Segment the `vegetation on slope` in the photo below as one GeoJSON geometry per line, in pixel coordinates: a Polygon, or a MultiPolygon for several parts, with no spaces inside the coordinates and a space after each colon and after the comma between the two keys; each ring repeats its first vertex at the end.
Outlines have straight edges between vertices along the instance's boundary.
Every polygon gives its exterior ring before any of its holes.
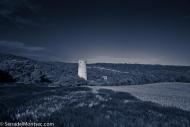
{"type": "Polygon", "coordinates": [[[20,121],[43,122],[53,122],[56,127],[62,126],[65,127],[71,127],[75,126],[80,127],[142,127],[190,127],[190,112],[184,111],[179,109],[173,108],[168,107],[168,108],[149,102],[145,102],[141,101],[127,93],[118,92],[114,92],[110,90],[106,90],[102,89],[96,92],[92,92],[89,88],[81,87],[58,87],[60,88],[37,87],[30,85],[21,85],[13,87],[15,86],[8,87],[4,86],[0,88],[0,120],[3,121],[16,122],[20,121]]]}
{"type": "MultiPolygon", "coordinates": [[[[88,80],[88,85],[124,85],[143,84],[159,82],[190,82],[190,66],[173,66],[153,65],[131,64],[108,64],[103,63],[99,64],[87,64],[88,80]],[[104,79],[105,75],[107,78],[106,80],[104,79]],[[99,69],[103,67],[105,69],[99,69]]],[[[71,86],[79,85],[87,83],[78,77],[77,72],[78,65],[75,63],[50,62],[45,62],[32,60],[27,58],[11,55],[4,54],[0,54],[0,70],[4,71],[10,74],[17,82],[21,82],[27,84],[35,84],[35,83],[39,84],[43,83],[50,84],[50,83],[55,85],[68,86],[73,85],[71,86]]]]}

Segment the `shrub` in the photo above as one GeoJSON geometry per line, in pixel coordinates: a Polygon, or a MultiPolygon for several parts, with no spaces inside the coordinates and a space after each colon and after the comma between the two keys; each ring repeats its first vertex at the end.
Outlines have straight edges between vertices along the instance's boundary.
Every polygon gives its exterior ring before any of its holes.
{"type": "Polygon", "coordinates": [[[15,81],[12,76],[8,73],[4,71],[0,70],[0,82],[14,82],[15,81]]]}

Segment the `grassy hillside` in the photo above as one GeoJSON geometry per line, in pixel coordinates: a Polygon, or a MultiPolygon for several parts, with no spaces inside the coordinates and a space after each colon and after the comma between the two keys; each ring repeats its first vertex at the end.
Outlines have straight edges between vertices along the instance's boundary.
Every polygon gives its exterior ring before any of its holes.
{"type": "MultiPolygon", "coordinates": [[[[97,84],[104,85],[128,85],[141,84],[145,84],[159,82],[190,82],[190,67],[188,66],[179,66],[153,65],[133,64],[114,64],[104,63],[100,63],[98,64],[93,64],[89,65],[88,72],[89,81],[90,80],[95,80],[97,84]],[[103,80],[103,76],[107,76],[107,80],[103,80]]],[[[94,83],[92,82],[92,84],[96,84],[94,83]]]]}
{"type": "MultiPolygon", "coordinates": [[[[126,85],[143,84],[159,82],[190,82],[190,66],[171,66],[153,65],[131,64],[108,64],[103,63],[99,64],[87,64],[88,80],[88,85],[126,85]],[[105,75],[107,78],[107,80],[104,79],[105,75]]],[[[0,54],[0,71],[4,71],[4,72],[9,74],[16,82],[28,84],[49,84],[65,86],[76,85],[82,85],[86,83],[77,76],[77,69],[78,65],[75,63],[51,62],[37,61],[22,57],[8,54],[0,54]]]]}
{"type": "Polygon", "coordinates": [[[149,102],[144,102],[138,99],[127,93],[118,92],[114,92],[110,90],[101,89],[95,93],[90,90],[92,89],[81,87],[64,87],[58,88],[38,87],[31,85],[14,85],[10,86],[2,85],[0,88],[0,121],[6,121],[15,122],[21,121],[44,122],[53,122],[56,127],[62,126],[65,127],[71,127],[75,126],[80,127],[124,127],[175,127],[190,127],[190,112],[184,111],[179,109],[173,108],[168,107],[168,108],[149,102]]]}

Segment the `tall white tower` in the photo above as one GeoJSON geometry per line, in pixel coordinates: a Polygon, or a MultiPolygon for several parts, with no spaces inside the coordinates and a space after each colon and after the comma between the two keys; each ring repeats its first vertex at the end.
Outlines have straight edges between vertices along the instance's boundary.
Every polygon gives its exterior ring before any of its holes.
{"type": "Polygon", "coordinates": [[[79,60],[78,69],[78,75],[79,77],[85,79],[83,80],[87,80],[87,72],[86,65],[86,61],[83,60],[79,60]]]}

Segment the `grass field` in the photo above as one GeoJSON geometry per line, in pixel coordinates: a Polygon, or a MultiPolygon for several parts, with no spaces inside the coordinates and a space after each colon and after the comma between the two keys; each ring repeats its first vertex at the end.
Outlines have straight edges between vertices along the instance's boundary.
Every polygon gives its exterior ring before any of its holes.
{"type": "Polygon", "coordinates": [[[150,102],[143,101],[126,92],[116,92],[111,90],[103,89],[97,89],[95,93],[92,88],[86,87],[41,87],[30,85],[11,85],[0,85],[0,121],[15,122],[22,121],[29,122],[53,122],[56,127],[190,127],[190,112],[175,108],[169,107],[164,107],[158,104],[150,102]]]}
{"type": "Polygon", "coordinates": [[[142,85],[138,85],[122,86],[97,86],[91,87],[94,91],[100,89],[107,89],[122,92],[127,92],[140,99],[141,100],[145,101],[149,101],[153,102],[158,103],[164,106],[170,106],[180,108],[184,110],[190,111],[190,83],[179,83],[175,82],[177,83],[159,83],[142,85]]]}

